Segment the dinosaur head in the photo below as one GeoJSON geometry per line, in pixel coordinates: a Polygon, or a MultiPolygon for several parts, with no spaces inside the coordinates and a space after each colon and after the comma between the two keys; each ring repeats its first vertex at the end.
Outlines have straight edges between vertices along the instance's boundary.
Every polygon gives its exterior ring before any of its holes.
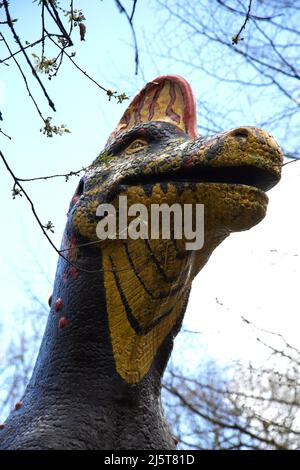
{"type": "Polygon", "coordinates": [[[141,380],[149,370],[159,349],[167,338],[176,335],[184,313],[192,280],[206,262],[214,248],[232,232],[246,230],[260,222],[265,215],[268,201],[265,192],[279,181],[282,162],[282,153],[276,142],[266,131],[253,127],[241,127],[205,138],[197,136],[194,98],[190,86],[183,78],[176,76],[162,76],[147,84],[133,100],[106,144],[105,151],[94,162],[81,181],[72,201],[69,216],[73,237],[81,244],[87,243],[90,249],[101,250],[106,300],[111,338],[117,371],[126,382],[135,383],[141,380]],[[97,236],[96,228],[99,221],[96,210],[100,204],[113,204],[118,218],[122,217],[120,206],[120,196],[126,197],[127,209],[134,204],[142,204],[150,215],[153,204],[177,204],[183,209],[185,204],[204,204],[204,245],[198,250],[185,250],[187,238],[175,239],[173,230],[169,239],[161,239],[120,237],[101,241],[97,236]]]}

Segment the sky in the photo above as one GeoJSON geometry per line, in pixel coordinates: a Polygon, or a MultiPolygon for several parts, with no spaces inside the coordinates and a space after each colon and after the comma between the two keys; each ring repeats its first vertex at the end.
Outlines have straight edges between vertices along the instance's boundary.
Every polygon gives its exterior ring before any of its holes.
{"type": "MultiPolygon", "coordinates": [[[[267,215],[263,222],[249,231],[231,235],[214,253],[206,266],[195,279],[185,318],[184,328],[201,332],[190,337],[187,346],[186,333],[181,333],[176,341],[175,356],[178,361],[184,358],[195,364],[204,353],[222,361],[241,359],[259,360],[262,353],[255,340],[257,333],[242,321],[242,316],[261,327],[280,332],[297,346],[300,323],[300,297],[298,283],[300,271],[300,221],[298,203],[300,199],[300,163],[284,166],[281,183],[268,193],[270,201],[267,215]]],[[[22,80],[13,64],[0,67],[0,107],[4,120],[1,124],[3,130],[12,137],[11,142],[0,134],[0,147],[17,176],[25,178],[67,172],[88,165],[102,149],[108,136],[117,123],[128,103],[117,104],[115,100],[108,102],[107,96],[65,61],[59,76],[50,82],[44,78],[47,88],[57,107],[55,117],[31,78],[33,89],[45,115],[52,116],[54,124],[66,124],[72,133],[61,137],[47,138],[38,130],[43,126],[27,94],[22,80]]],[[[158,75],[175,73],[184,76],[191,84],[196,97],[201,101],[216,92],[213,81],[199,71],[193,72],[182,63],[175,64],[158,55],[158,46],[154,39],[159,23],[163,18],[159,10],[153,16],[152,1],[138,3],[135,19],[140,49],[141,67],[138,77],[134,75],[134,54],[130,30],[124,17],[117,10],[113,1],[96,2],[88,0],[84,2],[87,28],[86,42],[79,42],[79,33],[75,42],[76,61],[105,87],[124,92],[133,97],[145,83],[158,75]]],[[[11,199],[12,180],[2,165],[0,171],[1,228],[0,233],[1,252],[0,291],[1,299],[0,314],[4,324],[1,345],[14,333],[13,328],[16,312],[30,307],[30,291],[46,304],[55,274],[57,256],[39,229],[24,198],[11,199]]],[[[54,243],[59,246],[66,219],[67,208],[77,183],[76,176],[67,183],[62,179],[28,183],[26,187],[42,220],[50,220],[55,224],[54,243]]],[[[38,7],[27,0],[23,2],[11,2],[14,15],[19,18],[16,26],[21,36],[30,41],[38,35],[37,24],[33,21],[38,7]]],[[[230,84],[225,84],[218,90],[220,107],[226,112],[230,84]]],[[[235,126],[256,124],[252,121],[241,121],[238,113],[231,116],[235,126]]],[[[239,96],[235,107],[243,107],[247,116],[247,103],[239,96]]],[[[5,54],[2,43],[1,55],[5,54]]],[[[132,4],[127,0],[124,5],[132,4]]]]}

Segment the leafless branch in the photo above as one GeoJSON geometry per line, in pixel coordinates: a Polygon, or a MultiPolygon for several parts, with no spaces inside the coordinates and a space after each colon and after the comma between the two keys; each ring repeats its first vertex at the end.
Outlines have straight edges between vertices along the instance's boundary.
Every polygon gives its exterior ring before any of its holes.
{"type": "Polygon", "coordinates": [[[138,74],[139,62],[139,55],[137,39],[135,29],[133,23],[133,19],[136,7],[137,1],[138,0],[134,0],[131,14],[129,15],[127,11],[119,0],[115,0],[115,2],[120,12],[125,14],[130,26],[134,43],[135,57],[135,72],[136,76],[138,74]]]}
{"type": "Polygon", "coordinates": [[[249,0],[248,10],[246,14],[245,20],[237,34],[232,38],[232,43],[233,45],[237,45],[242,39],[240,36],[242,32],[245,28],[248,21],[249,21],[251,8],[252,2],[252,0],[249,0]]]}
{"type": "Polygon", "coordinates": [[[4,136],[10,140],[11,140],[13,139],[0,128],[0,133],[4,135],[4,136]]]}
{"type": "MultiPolygon", "coordinates": [[[[45,7],[50,15],[53,19],[55,23],[58,27],[61,32],[62,36],[64,37],[67,42],[68,47],[69,46],[73,46],[73,43],[70,36],[66,30],[62,22],[55,6],[52,2],[48,2],[47,0],[43,0],[42,3],[45,7]]],[[[73,9],[70,10],[73,11],[73,9]]]]}
{"type": "MultiPolygon", "coordinates": [[[[10,15],[9,9],[8,0],[3,0],[3,4],[5,9],[7,20],[8,25],[10,28],[14,38],[16,42],[20,48],[29,67],[33,75],[37,81],[45,96],[51,109],[56,112],[55,106],[52,100],[49,96],[35,69],[30,60],[24,48],[20,39],[15,30],[13,22],[10,15]]],[[[2,37],[3,39],[3,34],[2,37]]]]}
{"type": "MultiPolygon", "coordinates": [[[[13,171],[9,165],[3,154],[0,149],[0,156],[7,170],[11,176],[14,182],[13,191],[17,192],[16,193],[24,195],[29,203],[32,212],[43,234],[52,247],[60,257],[66,261],[70,265],[80,271],[88,273],[94,273],[107,271],[111,272],[122,271],[130,271],[132,268],[124,268],[116,270],[115,268],[110,269],[106,269],[100,268],[95,270],[91,270],[83,268],[76,264],[70,261],[63,253],[70,250],[66,249],[59,250],[52,241],[47,232],[45,226],[42,222],[37,213],[33,202],[32,200],[21,183],[22,179],[16,177],[13,171]]],[[[151,253],[136,271],[139,272],[144,269],[146,265],[150,262],[152,256],[151,253]]],[[[94,242],[81,244],[82,247],[96,244],[101,243],[101,240],[94,242]]],[[[47,177],[42,177],[48,179],[53,177],[68,176],[69,174],[63,175],[54,175],[47,177]]],[[[31,179],[27,179],[30,181],[31,179]]]]}
{"type": "MultiPolygon", "coordinates": [[[[41,112],[39,107],[34,97],[33,96],[29,87],[27,79],[20,65],[16,59],[15,56],[12,55],[12,57],[22,77],[26,87],[28,94],[34,105],[39,115],[43,121],[44,123],[45,121],[45,119],[41,112]]],[[[0,31],[0,37],[3,41],[5,44],[7,48],[10,53],[12,52],[9,45],[6,40],[2,33],[0,31]]]]}

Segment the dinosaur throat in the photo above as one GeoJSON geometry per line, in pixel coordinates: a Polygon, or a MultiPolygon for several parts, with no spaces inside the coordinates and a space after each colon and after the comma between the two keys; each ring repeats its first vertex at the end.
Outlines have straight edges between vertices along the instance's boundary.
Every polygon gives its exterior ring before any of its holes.
{"type": "Polygon", "coordinates": [[[103,252],[104,288],[105,288],[107,316],[116,370],[126,383],[139,383],[152,369],[156,369],[162,362],[160,348],[171,351],[174,338],[180,328],[187,304],[193,277],[205,264],[214,248],[225,238],[224,234],[219,234],[199,252],[188,252],[184,249],[182,240],[138,240],[116,241],[107,245],[103,252]]]}

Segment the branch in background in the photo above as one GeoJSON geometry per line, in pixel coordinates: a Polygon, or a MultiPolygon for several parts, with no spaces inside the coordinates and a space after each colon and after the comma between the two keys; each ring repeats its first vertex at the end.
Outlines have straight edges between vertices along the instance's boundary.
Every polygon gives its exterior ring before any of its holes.
{"type": "MultiPolygon", "coordinates": [[[[268,16],[258,16],[254,15],[249,12],[249,18],[251,19],[255,19],[261,21],[266,21],[268,22],[273,19],[278,17],[283,16],[280,14],[268,16]]],[[[236,9],[228,5],[222,0],[216,0],[221,6],[225,7],[225,8],[233,13],[238,14],[242,16],[246,15],[245,14],[244,12],[236,9]]],[[[251,5],[250,8],[251,10],[251,5]]]]}
{"type": "Polygon", "coordinates": [[[79,176],[81,172],[86,171],[92,167],[92,165],[88,167],[83,167],[82,169],[75,171],[70,171],[69,173],[59,174],[50,175],[38,177],[28,178],[16,178],[17,181],[26,182],[30,182],[42,180],[46,180],[63,177],[67,183],[68,179],[69,181],[69,177],[75,176],[79,176]]]}
{"type": "Polygon", "coordinates": [[[64,258],[68,263],[72,264],[67,258],[63,256],[54,244],[47,233],[43,224],[37,214],[33,202],[23,187],[14,174],[14,173],[8,164],[1,150],[0,152],[0,156],[7,170],[10,174],[14,180],[14,184],[13,191],[15,195],[23,195],[23,193],[25,197],[29,203],[33,214],[44,235],[50,244],[58,254],[64,258]]]}
{"type": "MultiPolygon", "coordinates": [[[[44,123],[44,127],[40,131],[47,135],[47,137],[51,137],[55,134],[60,135],[70,132],[63,123],[61,126],[52,125],[50,122],[52,118],[50,117],[45,118],[42,113],[37,103],[37,102],[33,96],[29,87],[27,79],[19,63],[15,57],[12,53],[10,47],[2,33],[0,33],[0,38],[5,44],[8,50],[11,53],[11,57],[15,63],[22,77],[29,96],[33,103],[39,115],[44,123]]],[[[2,132],[5,136],[11,139],[8,135],[2,132]]]]}
{"type": "Polygon", "coordinates": [[[74,13],[74,9],[73,0],[70,0],[70,12],[71,18],[70,25],[69,36],[70,38],[73,30],[74,23],[73,21],[74,13]]]}
{"type": "MultiPolygon", "coordinates": [[[[5,0],[0,5],[4,7],[7,21],[5,23],[9,28],[15,41],[19,47],[17,51],[13,52],[3,33],[0,33],[0,38],[4,43],[9,53],[9,56],[1,60],[0,63],[4,63],[9,60],[12,59],[16,65],[23,79],[27,92],[44,124],[40,131],[48,137],[53,137],[53,135],[62,135],[71,131],[63,124],[59,126],[51,124],[51,117],[45,117],[42,112],[30,88],[27,74],[18,61],[17,55],[21,53],[25,58],[28,65],[48,101],[51,108],[55,111],[55,107],[37,73],[45,73],[50,79],[57,74],[65,54],[80,72],[107,94],[109,101],[113,98],[119,103],[121,103],[129,98],[126,94],[111,90],[102,86],[80,67],[77,64],[73,59],[75,53],[68,54],[65,49],[73,45],[70,35],[71,35],[74,25],[82,26],[85,18],[81,10],[73,10],[73,1],[70,2],[70,12],[58,7],[70,21],[70,29],[68,34],[64,26],[54,3],[42,0],[38,3],[41,5],[41,38],[29,44],[23,45],[15,30],[14,25],[15,21],[11,17],[9,9],[9,2],[5,0]],[[47,39],[52,41],[59,50],[59,54],[53,59],[47,59],[45,56],[45,42],[47,39]],[[45,11],[47,11],[59,30],[59,34],[49,33],[46,28],[45,11]],[[37,54],[33,54],[36,63],[34,66],[25,50],[41,43],[41,58],[37,54]]],[[[13,178],[14,182],[13,191],[13,197],[24,195],[31,207],[33,214],[45,237],[58,254],[71,264],[61,253],[52,242],[46,231],[48,230],[52,231],[53,225],[51,221],[46,224],[42,223],[37,214],[33,202],[21,184],[22,181],[33,181],[43,179],[45,180],[56,177],[64,177],[67,181],[70,176],[78,176],[82,171],[86,171],[87,167],[77,171],[72,171],[66,174],[60,174],[43,177],[23,179],[16,177],[1,152],[1,156],[6,168],[13,178]]],[[[84,39],[85,28],[80,28],[80,35],[82,41],[84,39]]],[[[11,140],[10,136],[0,129],[0,134],[11,140]]],[[[130,20],[132,22],[136,4],[135,0],[130,20]]],[[[77,269],[82,270],[80,267],[74,265],[77,269]]],[[[2,121],[1,113],[0,117],[2,121]]]]}
{"type": "Polygon", "coordinates": [[[298,156],[291,155],[289,154],[285,154],[287,155],[283,155],[287,158],[291,159],[290,161],[282,164],[282,166],[286,166],[286,165],[300,161],[300,155],[298,156]]]}
{"type": "Polygon", "coordinates": [[[138,48],[137,39],[135,31],[133,24],[133,19],[136,7],[137,1],[138,0],[133,0],[133,6],[131,14],[129,15],[127,11],[119,0],[115,0],[115,2],[120,12],[120,13],[124,13],[129,23],[133,37],[135,54],[135,75],[139,74],[138,73],[139,63],[139,53],[138,48]]]}
{"type": "Polygon", "coordinates": [[[57,174],[38,177],[28,178],[22,178],[16,177],[14,174],[14,177],[17,182],[21,181],[22,182],[31,182],[41,180],[48,180],[50,179],[64,177],[66,182],[67,182],[71,176],[79,176],[81,172],[85,172],[94,168],[96,168],[99,163],[103,164],[107,166],[110,161],[113,157],[112,153],[111,155],[107,150],[105,150],[98,155],[96,164],[92,164],[86,167],[82,167],[81,169],[77,170],[73,170],[67,173],[63,173],[57,174]]]}
{"type": "MultiPolygon", "coordinates": [[[[257,402],[257,397],[238,392],[233,388],[225,393],[222,387],[210,387],[205,384],[200,384],[192,379],[187,380],[180,374],[175,378],[171,372],[167,377],[163,386],[168,393],[167,404],[169,414],[173,412],[170,408],[171,403],[182,419],[182,428],[179,422],[176,434],[180,443],[185,440],[187,433],[184,429],[184,423],[189,422],[189,429],[190,447],[195,448],[199,447],[213,450],[228,449],[243,449],[247,441],[247,448],[258,449],[288,449],[287,444],[281,442],[283,436],[288,434],[298,440],[298,433],[295,428],[290,429],[275,418],[268,418],[263,414],[259,415],[255,409],[258,404],[260,408],[270,408],[273,399],[266,399],[266,404],[257,402]]],[[[255,376],[252,369],[245,369],[243,374],[253,376],[257,381],[254,386],[258,393],[266,393],[261,387],[259,376],[263,372],[259,370],[255,376]]],[[[281,412],[294,406],[287,402],[274,401],[273,406],[281,406],[281,412]]],[[[210,370],[209,364],[207,373],[214,373],[214,380],[222,380],[222,371],[210,370]]]]}
{"type": "Polygon", "coordinates": [[[13,139],[0,128],[0,133],[4,135],[4,136],[10,140],[11,140],[13,139]]]}
{"type": "Polygon", "coordinates": [[[212,414],[203,412],[200,408],[194,405],[187,395],[182,394],[177,387],[172,387],[165,383],[164,382],[163,386],[168,392],[178,398],[184,407],[185,407],[192,413],[208,421],[214,425],[224,429],[225,428],[229,431],[237,431],[243,435],[247,436],[252,439],[257,440],[265,444],[269,445],[274,446],[278,449],[284,449],[284,447],[277,445],[274,440],[262,437],[250,430],[249,427],[243,426],[237,421],[232,423],[228,420],[220,418],[216,414],[212,415],[212,414]]]}
{"type": "Polygon", "coordinates": [[[31,375],[36,356],[37,355],[41,339],[41,335],[44,329],[48,311],[44,304],[41,303],[33,293],[31,293],[32,307],[19,310],[13,312],[11,335],[6,330],[6,339],[11,336],[6,348],[2,349],[0,371],[0,424],[14,406],[18,402],[23,395],[31,375]]]}
{"type": "Polygon", "coordinates": [[[232,45],[236,45],[241,41],[244,39],[240,37],[240,36],[242,32],[245,28],[248,21],[249,21],[250,15],[251,10],[252,0],[249,1],[248,9],[244,22],[240,29],[238,33],[232,37],[232,45]]]}
{"type": "Polygon", "coordinates": [[[291,344],[279,333],[259,327],[244,317],[240,318],[251,328],[253,339],[257,339],[258,332],[263,355],[262,363],[256,365],[232,362],[222,367],[212,360],[208,360],[200,365],[196,373],[187,375],[183,365],[176,369],[170,364],[167,371],[163,386],[166,391],[164,402],[169,420],[173,423],[175,433],[180,445],[187,445],[193,449],[200,448],[214,450],[226,449],[295,450],[299,447],[300,428],[298,419],[300,411],[300,350],[291,344]]]}
{"type": "Polygon", "coordinates": [[[87,78],[91,81],[98,87],[102,90],[105,91],[109,98],[109,102],[112,97],[116,99],[118,103],[122,103],[125,99],[126,100],[130,98],[124,93],[118,93],[117,91],[113,91],[102,86],[77,64],[73,59],[74,55],[70,54],[64,50],[61,46],[54,41],[52,37],[49,36],[50,40],[61,50],[62,54],[66,55],[73,65],[87,78]]]}
{"type": "MultiPolygon", "coordinates": [[[[61,32],[63,38],[66,40],[67,46],[73,46],[73,43],[70,36],[67,32],[62,22],[53,2],[49,2],[46,0],[42,0],[42,6],[46,6],[45,7],[55,23],[61,32]]],[[[73,16],[73,9],[72,7],[71,13],[73,16]]]]}
{"type": "MultiPolygon", "coordinates": [[[[65,125],[57,126],[50,124],[51,117],[45,117],[42,113],[40,108],[30,88],[27,77],[27,74],[18,61],[16,57],[20,53],[24,56],[32,74],[37,81],[47,99],[49,105],[55,112],[55,107],[53,102],[49,96],[45,87],[39,77],[37,73],[43,73],[47,75],[49,80],[56,76],[62,64],[63,56],[66,55],[76,68],[108,95],[108,99],[115,98],[119,104],[129,97],[124,93],[119,93],[106,88],[101,85],[78,66],[72,58],[75,56],[75,52],[68,54],[65,49],[73,45],[71,35],[74,25],[79,27],[81,40],[84,40],[86,28],[83,22],[86,19],[81,10],[74,10],[73,5],[73,1],[71,0],[69,11],[57,6],[56,3],[42,0],[38,3],[41,7],[41,38],[31,43],[23,45],[14,27],[15,20],[11,18],[8,0],[4,0],[1,5],[3,5],[6,16],[6,22],[19,48],[16,52],[13,52],[2,32],[0,37],[4,42],[9,52],[9,56],[4,59],[0,60],[0,63],[7,65],[6,61],[12,59],[16,64],[25,84],[28,93],[39,115],[44,123],[44,128],[40,130],[48,137],[52,137],[55,134],[60,135],[69,132],[65,125]],[[47,59],[45,56],[45,44],[47,39],[52,41],[60,50],[59,54],[54,59],[47,59]],[[59,33],[48,33],[46,26],[45,10],[58,28],[59,33]],[[30,60],[26,50],[41,43],[42,48],[40,57],[36,54],[31,54],[34,56],[35,64],[30,60]],[[70,29],[68,33],[58,12],[59,8],[69,20],[70,24],[70,29]]],[[[135,0],[130,20],[132,20],[136,4],[135,0]]]]}
{"type": "Polygon", "coordinates": [[[35,69],[30,60],[22,44],[20,39],[15,30],[13,22],[11,18],[8,6],[8,0],[3,0],[3,3],[6,15],[8,25],[11,30],[11,31],[16,42],[20,48],[24,56],[26,61],[30,68],[33,75],[37,81],[45,96],[47,100],[50,107],[54,112],[56,111],[54,103],[48,94],[43,84],[37,74],[35,69]]]}
{"type": "Polygon", "coordinates": [[[44,57],[45,45],[45,5],[43,1],[42,3],[41,19],[42,23],[42,57],[44,57]]]}
{"type": "Polygon", "coordinates": [[[137,1],[138,0],[133,0],[133,6],[132,11],[130,17],[130,21],[132,22],[136,7],[137,1]]]}
{"type": "MultiPolygon", "coordinates": [[[[3,63],[3,64],[7,61],[19,54],[21,51],[22,53],[22,49],[20,49],[14,53],[10,53],[10,55],[4,59],[2,59],[0,60],[0,64],[3,63]]],[[[22,48],[25,50],[28,48],[33,47],[37,45],[43,41],[44,39],[43,37],[39,39],[32,43],[28,44],[22,48]]],[[[9,64],[4,64],[7,65],[9,64]]]]}
{"type": "Polygon", "coordinates": [[[6,40],[2,33],[0,31],[0,37],[1,39],[5,44],[7,48],[10,53],[12,58],[16,65],[22,77],[29,96],[33,103],[39,115],[44,122],[45,122],[45,118],[44,118],[36,101],[31,92],[28,84],[27,79],[20,65],[15,57],[15,55],[12,55],[12,52],[9,45],[6,40]]]}
{"type": "MultiPolygon", "coordinates": [[[[14,183],[13,190],[13,198],[24,195],[30,206],[33,214],[43,234],[52,247],[60,257],[64,259],[69,265],[80,271],[88,273],[95,273],[107,271],[112,272],[128,271],[132,268],[127,268],[116,270],[115,268],[107,269],[100,268],[96,270],[90,270],[82,268],[69,260],[63,253],[71,249],[65,249],[59,250],[52,241],[47,232],[47,230],[53,231],[53,225],[51,221],[49,221],[45,224],[43,224],[37,213],[33,202],[21,183],[22,179],[16,177],[13,171],[10,167],[1,150],[0,151],[0,156],[7,170],[13,179],[14,183]]],[[[83,170],[83,169],[76,172],[72,172],[68,174],[60,175],[54,175],[47,177],[42,177],[42,179],[47,179],[56,177],[65,176],[67,181],[69,176],[73,176],[83,170]]],[[[141,265],[137,270],[138,274],[149,263],[152,257],[152,253],[141,265]]],[[[104,164],[107,160],[108,156],[106,152],[103,152],[98,158],[98,163],[102,157],[104,164]]],[[[77,246],[87,246],[96,244],[100,244],[102,240],[88,243],[77,246]]],[[[30,181],[39,179],[41,178],[35,178],[24,180],[22,181],[30,181]]],[[[91,166],[86,168],[93,167],[91,166]]]]}
{"type": "MultiPolygon", "coordinates": [[[[172,64],[181,63],[192,73],[203,73],[213,78],[216,86],[223,86],[225,81],[231,83],[228,93],[248,100],[246,108],[250,110],[253,103],[259,102],[260,98],[265,102],[268,95],[270,106],[262,106],[262,116],[258,122],[255,112],[252,117],[256,125],[266,129],[285,144],[285,157],[289,159],[283,165],[298,161],[297,140],[296,128],[300,113],[299,87],[300,65],[299,57],[300,39],[299,19],[300,9],[295,10],[295,3],[282,0],[264,6],[264,2],[252,2],[249,18],[246,28],[251,26],[249,41],[240,47],[233,47],[228,32],[237,20],[244,24],[249,1],[230,2],[226,0],[216,0],[205,7],[203,3],[196,8],[194,3],[182,0],[156,1],[160,9],[165,11],[168,19],[157,32],[158,43],[162,41],[165,34],[169,34],[169,46],[162,56],[172,64]],[[212,55],[211,61],[201,55],[201,51],[207,47],[212,55]],[[260,87],[257,92],[252,90],[251,86],[260,87]],[[252,10],[256,7],[255,15],[252,10]]],[[[216,114],[219,104],[210,98],[207,112],[200,107],[201,118],[199,127],[207,132],[216,132],[217,128],[234,127],[236,123],[229,117],[230,113],[222,117],[216,114]],[[212,115],[217,125],[206,124],[212,115]]],[[[153,46],[147,52],[161,57],[159,46],[153,46]]],[[[243,107],[239,112],[244,115],[243,107]]]]}
{"type": "Polygon", "coordinates": [[[33,202],[24,188],[14,174],[14,173],[8,164],[2,152],[0,150],[0,156],[7,170],[10,174],[14,180],[13,195],[15,196],[20,195],[20,196],[24,195],[27,200],[30,204],[31,210],[43,234],[46,238],[52,247],[60,257],[62,257],[68,264],[81,271],[92,273],[101,271],[102,270],[87,270],[80,267],[71,262],[68,258],[63,255],[61,250],[58,249],[52,241],[47,232],[48,229],[52,231],[53,225],[51,221],[50,221],[45,225],[42,223],[37,213],[33,202]]]}

